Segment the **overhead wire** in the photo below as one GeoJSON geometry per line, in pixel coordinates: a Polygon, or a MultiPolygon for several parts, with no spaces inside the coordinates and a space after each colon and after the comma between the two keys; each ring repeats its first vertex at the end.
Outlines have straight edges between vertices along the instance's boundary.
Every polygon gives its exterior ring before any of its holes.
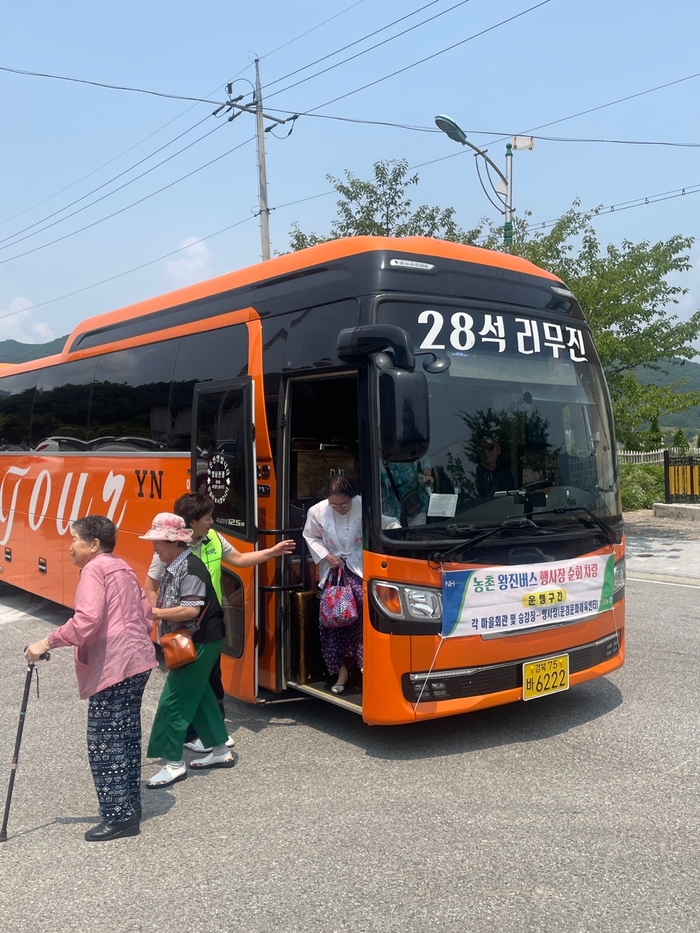
{"type": "MultiPolygon", "coordinates": [[[[39,230],[34,230],[34,232],[28,234],[22,238],[21,234],[33,229],[51,218],[63,213],[75,204],[83,200],[112,182],[135,168],[152,157],[164,148],[171,144],[176,140],[172,140],[162,147],[145,157],[134,165],[120,173],[112,179],[106,182],[102,185],[78,199],[75,200],[69,204],[36,222],[0,240],[0,244],[5,242],[6,246],[0,246],[0,250],[7,248],[12,245],[20,243],[29,238],[34,236],[43,231],[59,224],[85,209],[93,204],[105,199],[130,184],[135,181],[157,168],[161,165],[170,160],[171,159],[167,159],[143,173],[124,185],[117,187],[117,188],[87,205],[85,205],[77,211],[75,211],[57,220],[52,223],[40,228],[39,230]],[[12,241],[12,243],[7,244],[8,239],[12,241]]],[[[174,98],[178,95],[164,95],[160,92],[147,92],[143,89],[139,88],[134,88],[118,85],[108,85],[104,83],[85,80],[83,79],[72,79],[64,78],[61,76],[51,75],[46,73],[23,71],[18,69],[2,68],[0,65],[0,70],[3,70],[25,75],[32,75],[44,77],[51,77],[66,80],[76,81],[79,83],[120,90],[126,90],[137,91],[147,93],[152,93],[158,96],[169,96],[174,98]]],[[[386,40],[378,45],[382,45],[408,32],[412,31],[412,30],[445,14],[460,6],[464,5],[471,0],[459,0],[461,1],[447,9],[442,11],[434,16],[418,24],[416,24],[403,32],[386,40]]],[[[429,7],[440,1],[441,0],[430,0],[430,2],[418,8],[411,13],[399,18],[386,26],[369,34],[358,41],[364,41],[368,36],[370,37],[392,26],[429,7]]],[[[216,103],[211,101],[204,101],[200,98],[185,98],[189,100],[194,100],[198,102],[216,103]]],[[[176,139],[180,138],[195,127],[192,127],[176,138],[176,139]]],[[[357,43],[351,43],[343,47],[339,51],[340,51],[357,43]]],[[[303,80],[308,80],[319,75],[313,75],[303,80]]],[[[205,138],[210,134],[206,134],[197,141],[195,143],[205,138]]],[[[345,13],[349,9],[358,4],[353,4],[344,11],[345,13]]],[[[51,241],[48,245],[52,245],[55,241],[51,241]]],[[[169,158],[173,158],[180,153],[178,153],[169,158]]],[[[181,152],[190,147],[189,146],[179,152],[181,152]]],[[[356,55],[351,57],[354,58],[359,57],[356,55]]],[[[337,50],[336,52],[330,54],[338,54],[337,50]]],[[[364,52],[372,50],[368,49],[364,52]]],[[[365,54],[363,52],[357,54],[365,54]]],[[[112,214],[108,216],[115,216],[112,214]]],[[[548,3],[548,0],[544,1],[548,3]]],[[[342,14],[336,14],[337,16],[342,14]]],[[[19,255],[25,255],[24,253],[19,255]]],[[[336,17],[331,17],[332,19],[336,17]]],[[[348,61],[352,59],[347,59],[348,61]]],[[[199,123],[195,125],[200,125],[199,123]]],[[[323,72],[318,73],[322,74],[323,72]]]]}
{"type": "MultiPolygon", "coordinates": [[[[432,59],[463,44],[468,41],[494,29],[533,10],[545,5],[550,0],[542,0],[544,1],[499,23],[494,25],[485,30],[457,43],[427,57],[422,59],[377,80],[347,93],[337,98],[333,101],[329,101],[324,104],[322,104],[312,110],[308,111],[304,115],[312,116],[322,118],[334,119],[332,116],[319,114],[313,112],[336,101],[342,99],[376,84],[388,79],[409,69],[432,59]]],[[[675,85],[687,80],[700,76],[700,74],[694,74],[659,86],[622,98],[607,103],[569,116],[544,124],[539,127],[533,127],[533,129],[543,128],[582,115],[596,111],[605,107],[609,106],[642,96],[656,90],[675,85]]],[[[129,209],[129,207],[133,206],[166,189],[181,180],[188,177],[203,168],[204,168],[228,154],[234,150],[229,150],[229,152],[225,153],[203,166],[177,180],[169,185],[167,185],[155,192],[145,198],[141,199],[133,204],[128,206],[120,211],[115,212],[108,217],[110,217],[123,211],[129,209]]],[[[385,123],[385,121],[354,121],[349,118],[342,118],[338,117],[337,119],[347,122],[361,122],[374,123],[380,125],[396,126],[401,128],[425,132],[438,132],[429,128],[413,127],[409,125],[385,123]]],[[[643,145],[672,145],[682,147],[689,147],[696,148],[699,144],[666,143],[659,141],[619,141],[611,140],[610,142],[618,142],[626,144],[643,145]]],[[[654,203],[654,199],[669,199],[672,197],[682,196],[679,194],[668,193],[664,196],[658,195],[654,195],[644,201],[640,201],[637,203],[630,204],[629,206],[621,206],[617,209],[628,209],[632,206],[640,206],[644,203],[654,203]]],[[[307,198],[299,199],[296,201],[290,202],[286,205],[280,205],[276,208],[271,208],[271,210],[280,209],[286,206],[319,197],[326,196],[334,192],[329,191],[314,195],[307,198]]],[[[602,142],[608,142],[607,140],[568,140],[564,138],[550,137],[554,141],[579,141],[602,142]]],[[[696,193],[694,186],[689,187],[691,188],[681,189],[684,193],[696,193]]],[[[531,227],[541,227],[545,224],[556,222],[554,221],[547,221],[542,224],[532,223],[531,227]]],[[[611,212],[615,210],[615,205],[613,205],[608,208],[602,208],[601,211],[609,211],[611,212]]],[[[450,158],[464,153],[459,152],[450,156],[442,157],[445,158],[450,158]]],[[[212,101],[204,101],[200,98],[196,98],[197,102],[203,102],[212,103],[212,101]]],[[[158,261],[164,257],[159,257],[159,258],[144,265],[148,265],[158,261]]],[[[137,271],[133,269],[112,278],[118,277],[122,275],[129,274],[129,271],[137,271]]],[[[353,4],[346,9],[350,9],[359,4],[353,4]]],[[[94,287],[102,283],[95,283],[95,286],[88,286],[85,288],[94,287]]],[[[217,236],[220,231],[215,234],[211,234],[210,237],[217,236]]],[[[539,138],[550,139],[549,137],[537,137],[539,138]]],[[[51,300],[53,301],[62,300],[59,298],[51,300]]],[[[434,161],[441,161],[442,159],[431,160],[434,161]]],[[[73,232],[75,233],[82,232],[79,230],[73,232]]],[[[232,229],[228,227],[223,230],[232,229]]],[[[421,164],[431,164],[430,162],[421,164]]],[[[248,140],[245,142],[249,142],[253,140],[248,140]]],[[[241,221],[238,223],[242,223],[246,221],[241,221]]],[[[47,246],[53,244],[44,244],[47,246]]],[[[139,266],[137,268],[141,268],[144,266],[139,266]]],[[[34,307],[39,307],[42,305],[38,305],[34,307]]],[[[310,80],[313,76],[309,76],[310,80]]],[[[105,220],[110,218],[102,218],[105,220]]],[[[235,224],[232,226],[236,226],[239,224],[235,224]]],[[[80,228],[84,230],[88,228],[80,228]]],[[[59,241],[51,241],[55,243],[59,241]]],[[[173,254],[165,254],[169,256],[173,254]]],[[[63,237],[59,239],[66,239],[63,237]]],[[[101,222],[100,220],[95,223],[101,222]]],[[[234,148],[240,148],[238,146],[234,148]]],[[[93,224],[87,226],[93,226],[93,224]]],[[[35,252],[33,250],[29,252],[35,252]]],[[[457,4],[458,6],[462,4],[457,4]]],[[[291,42],[295,40],[290,40],[291,42]]],[[[208,239],[208,237],[203,239],[208,239]]]]}
{"type": "Polygon", "coordinates": [[[92,86],[107,89],[137,93],[170,99],[209,104],[211,101],[201,98],[174,94],[130,86],[118,85],[61,75],[18,69],[0,65],[0,71],[25,76],[38,77],[92,86]]]}
{"type": "MultiPolygon", "coordinates": [[[[313,27],[298,35],[272,50],[259,56],[259,60],[263,60],[303,38],[332,21],[336,19],[365,2],[365,0],[355,0],[357,1],[313,27]]],[[[250,62],[230,79],[229,83],[233,82],[249,68],[254,62],[250,62]]]]}
{"type": "MultiPolygon", "coordinates": [[[[291,115],[307,116],[314,118],[360,125],[377,126],[383,126],[439,136],[444,132],[433,126],[425,126],[394,122],[387,120],[374,120],[363,118],[344,117],[339,115],[312,113],[306,113],[299,115],[297,111],[274,108],[274,112],[291,115]]],[[[631,140],[583,137],[563,137],[529,134],[536,140],[569,143],[589,143],[644,146],[664,146],[680,148],[700,148],[700,142],[682,142],[659,140],[631,140]]],[[[476,136],[500,136],[508,138],[519,134],[502,131],[486,130],[469,130],[467,135],[476,136]]],[[[451,155],[464,155],[468,154],[465,150],[451,155]]]]}
{"type": "MultiPolygon", "coordinates": [[[[309,115],[331,104],[344,99],[394,77],[450,51],[505,25],[549,3],[551,0],[540,0],[540,2],[501,21],[483,29],[462,40],[373,81],[347,92],[308,110],[298,112],[299,117],[309,115]]],[[[283,91],[276,91],[272,96],[283,91]]]]}
{"type": "Polygon", "coordinates": [[[0,261],[0,266],[44,249],[94,227],[144,202],[194,175],[256,139],[256,137],[252,136],[202,165],[183,175],[158,189],[106,216],[98,219],[80,228],[46,243],[0,261]]]}
{"type": "MultiPolygon", "coordinates": [[[[74,296],[138,271],[190,248],[197,243],[206,241],[254,219],[251,215],[215,232],[199,238],[193,243],[176,249],[132,268],[60,296],[36,304],[31,306],[0,314],[0,320],[22,313],[40,308],[74,296]]],[[[700,183],[669,191],[599,208],[589,209],[583,212],[600,216],[693,194],[700,193],[700,183]]],[[[335,188],[324,192],[298,199],[278,205],[270,210],[278,210],[335,193],[335,188]]],[[[561,217],[550,220],[527,224],[526,230],[541,229],[552,226],[559,221],[561,217]]]]}
{"type": "Polygon", "coordinates": [[[94,194],[136,168],[204,122],[208,117],[198,123],[125,170],[63,207],[17,232],[0,240],[0,244],[5,243],[5,246],[0,245],[0,250],[7,249],[60,223],[114,194],[170,161],[222,128],[225,124],[216,125],[213,129],[154,166],[120,186],[68,215],[29,234],[25,237],[17,238],[23,233],[60,214],[94,194]],[[14,241],[7,244],[7,240],[14,241]]]}
{"type": "MultiPolygon", "coordinates": [[[[182,99],[191,100],[199,103],[203,102],[208,103],[216,103],[207,98],[184,97],[181,95],[166,94],[162,92],[151,91],[146,89],[136,88],[120,85],[111,85],[101,82],[90,81],[85,79],[66,78],[65,76],[56,76],[41,72],[35,72],[0,66],[0,70],[12,73],[24,75],[31,75],[45,77],[52,77],[63,80],[68,80],[100,87],[122,90],[128,90],[151,94],[156,96],[167,97],[174,99],[182,99]]],[[[390,74],[376,81],[350,92],[335,99],[303,113],[302,115],[321,118],[325,118],[342,120],[346,122],[361,122],[374,123],[378,125],[389,125],[402,126],[399,124],[386,124],[381,121],[354,121],[349,118],[334,117],[325,115],[318,114],[314,112],[319,109],[330,104],[367,88],[373,85],[396,75],[415,66],[431,59],[462,44],[467,41],[469,41],[476,36],[474,36],[460,42],[428,57],[390,74]]],[[[528,131],[522,131],[525,132],[532,132],[537,129],[544,128],[583,115],[623,102],[640,97],[657,90],[676,85],[683,82],[700,76],[700,72],[692,75],[688,76],[669,82],[657,86],[622,98],[576,113],[532,128],[528,131]]],[[[11,235],[0,240],[0,243],[4,242],[9,239],[13,239],[23,232],[32,228],[43,222],[51,217],[55,216],[82,200],[86,197],[98,190],[125,174],[129,171],[146,161],[154,155],[161,151],[173,142],[180,138],[192,129],[199,125],[205,121],[199,121],[198,123],[188,129],[171,141],[158,149],[153,153],[145,157],[130,168],[119,174],[112,179],[80,198],[72,202],[68,205],[27,227],[11,235]]],[[[282,78],[276,80],[266,86],[269,87],[288,77],[293,75],[324,60],[333,55],[338,54],[344,50],[357,44],[402,21],[433,5],[440,0],[431,0],[431,2],[423,5],[410,13],[377,30],[376,30],[364,37],[352,43],[349,43],[332,53],[319,59],[300,69],[297,69],[282,78]]],[[[606,142],[630,145],[664,145],[673,146],[681,148],[695,148],[700,147],[700,144],[691,144],[677,143],[658,141],[643,141],[607,140],[587,140],[579,139],[578,142],[606,142]]],[[[462,1],[447,9],[442,11],[434,16],[418,24],[416,24],[408,29],[378,44],[378,45],[382,45],[422,25],[442,15],[451,11],[457,7],[464,5],[464,4],[470,0],[460,0],[462,1]]],[[[358,5],[364,0],[359,0],[359,2],[353,4],[326,20],[309,30],[294,39],[277,48],[282,48],[298,39],[303,37],[321,26],[334,19],[358,5]]],[[[403,128],[410,129],[414,129],[415,131],[432,132],[439,132],[428,128],[410,127],[404,125],[403,128]]],[[[370,51],[379,46],[374,46],[369,49],[367,49],[360,53],[331,67],[336,67],[339,65],[351,60],[364,52],[370,51]]],[[[553,141],[569,141],[565,139],[554,137],[537,137],[542,138],[550,139],[553,141]]],[[[309,80],[322,74],[330,68],[311,76],[307,76],[304,81],[309,80]]],[[[543,0],[543,2],[523,12],[525,13],[540,6],[549,1],[550,0],[543,0]]],[[[523,14],[524,13],[519,13],[502,23],[496,24],[498,26],[503,24],[523,14]]],[[[0,223],[3,223],[32,208],[29,208],[0,223]]],[[[283,112],[291,113],[291,111],[280,111],[283,112]]],[[[35,207],[44,202],[43,201],[33,207],[35,207]]],[[[298,86],[296,84],[289,87],[292,87],[298,86]]],[[[72,185],[66,187],[71,187],[78,182],[77,182],[72,185]]],[[[89,176],[84,176],[82,180],[89,176]]],[[[68,188],[64,188],[60,193],[68,188]]],[[[277,91],[276,93],[281,93],[281,91],[277,91]]],[[[17,240],[16,242],[21,242],[21,240],[17,240]]],[[[482,33],[476,34],[481,36],[482,33]]],[[[273,54],[274,50],[269,54],[273,54]]],[[[296,82],[298,84],[304,82],[296,82]]],[[[287,90],[290,88],[286,88],[283,90],[287,90]]],[[[170,124],[169,123],[164,125],[166,126],[170,124]]],[[[129,149],[124,152],[130,151],[129,149]]],[[[105,167],[104,165],[99,168],[105,167]]],[[[202,139],[207,137],[201,137],[202,139]]],[[[110,164],[109,162],[104,164],[110,164]]],[[[139,145],[140,143],[134,144],[139,145]]],[[[495,26],[491,28],[496,28],[495,26]]]]}
{"type": "MultiPolygon", "coordinates": [[[[369,39],[406,20],[441,1],[442,0],[429,0],[431,1],[381,27],[309,63],[263,85],[262,90],[265,97],[274,96],[267,93],[269,88],[335,56],[369,39]]],[[[468,0],[461,0],[461,2],[410,28],[334,65],[283,89],[288,90],[292,87],[318,76],[381,46],[450,11],[470,1],[468,0]]]]}
{"type": "MultiPolygon", "coordinates": [[[[141,139],[106,162],[50,195],[30,206],[0,221],[0,226],[40,206],[79,184],[139,146],[193,109],[200,102],[217,103],[210,98],[221,85],[217,85],[205,98],[192,98],[197,102],[141,139]]],[[[304,37],[362,4],[366,0],[357,0],[337,13],[311,28],[306,30],[282,45],[264,54],[261,58],[266,58],[304,37]]],[[[141,160],[136,165],[140,164],[201,124],[202,120],[198,122],[153,153],[141,160]]],[[[23,75],[34,75],[38,76],[43,73],[22,71],[18,69],[5,68],[1,70],[23,75]]],[[[102,86],[97,82],[87,82],[98,86],[102,86]]],[[[117,90],[117,85],[109,86],[117,90]]],[[[243,70],[251,67],[249,63],[243,70]]],[[[232,81],[243,72],[239,72],[232,81]]],[[[153,92],[158,96],[158,92],[153,92]]]]}

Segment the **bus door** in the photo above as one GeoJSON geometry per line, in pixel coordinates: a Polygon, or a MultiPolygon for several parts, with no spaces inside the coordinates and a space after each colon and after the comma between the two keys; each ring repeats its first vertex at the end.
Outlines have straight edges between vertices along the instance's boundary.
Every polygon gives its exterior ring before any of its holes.
{"type": "MultiPolygon", "coordinates": [[[[209,496],[214,504],[214,526],[241,554],[255,550],[257,542],[257,499],[254,406],[254,382],[249,376],[234,379],[196,384],[194,389],[192,446],[191,487],[209,496]]],[[[222,679],[226,693],[254,703],[257,695],[258,681],[258,629],[257,568],[226,568],[222,574],[222,599],[226,632],[222,656],[222,679]]]]}
{"type": "MultiPolygon", "coordinates": [[[[357,489],[360,476],[358,389],[357,373],[353,372],[309,375],[289,380],[283,417],[288,476],[288,528],[303,530],[308,509],[326,496],[325,484],[333,475],[345,475],[357,489]]],[[[335,679],[326,671],[320,645],[317,587],[317,568],[304,545],[289,564],[299,572],[293,582],[299,584],[291,594],[287,648],[286,681],[294,688],[358,712],[362,711],[362,692],[357,677],[341,698],[332,694],[330,688],[335,679]]]]}

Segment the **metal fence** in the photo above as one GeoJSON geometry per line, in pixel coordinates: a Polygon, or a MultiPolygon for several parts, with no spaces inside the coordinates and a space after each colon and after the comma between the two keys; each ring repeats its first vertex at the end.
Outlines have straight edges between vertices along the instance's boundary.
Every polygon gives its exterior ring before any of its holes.
{"type": "Polygon", "coordinates": [[[697,450],[694,454],[688,451],[672,450],[665,450],[664,455],[665,499],[666,503],[700,503],[700,457],[697,450]]]}
{"type": "Polygon", "coordinates": [[[666,455],[667,451],[672,458],[682,457],[700,457],[700,448],[696,447],[688,448],[661,448],[657,450],[647,451],[617,450],[617,458],[619,464],[634,464],[653,463],[664,464],[666,455]]]}

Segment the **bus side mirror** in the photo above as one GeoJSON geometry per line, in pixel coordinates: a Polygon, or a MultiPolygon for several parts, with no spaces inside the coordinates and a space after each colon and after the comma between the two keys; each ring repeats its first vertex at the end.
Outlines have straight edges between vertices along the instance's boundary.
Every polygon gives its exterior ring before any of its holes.
{"type": "Polygon", "coordinates": [[[409,462],[418,460],[426,454],[430,444],[428,387],[425,375],[421,372],[410,372],[400,369],[386,368],[379,371],[379,395],[381,426],[381,455],[386,462],[409,462]]]}

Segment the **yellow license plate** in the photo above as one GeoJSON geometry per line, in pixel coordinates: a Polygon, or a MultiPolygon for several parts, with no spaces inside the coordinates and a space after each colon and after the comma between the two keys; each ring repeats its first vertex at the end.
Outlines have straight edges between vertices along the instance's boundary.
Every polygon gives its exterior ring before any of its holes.
{"type": "Polygon", "coordinates": [[[563,691],[569,689],[569,654],[564,654],[559,656],[546,658],[524,663],[523,668],[523,700],[529,700],[563,691]]]}

